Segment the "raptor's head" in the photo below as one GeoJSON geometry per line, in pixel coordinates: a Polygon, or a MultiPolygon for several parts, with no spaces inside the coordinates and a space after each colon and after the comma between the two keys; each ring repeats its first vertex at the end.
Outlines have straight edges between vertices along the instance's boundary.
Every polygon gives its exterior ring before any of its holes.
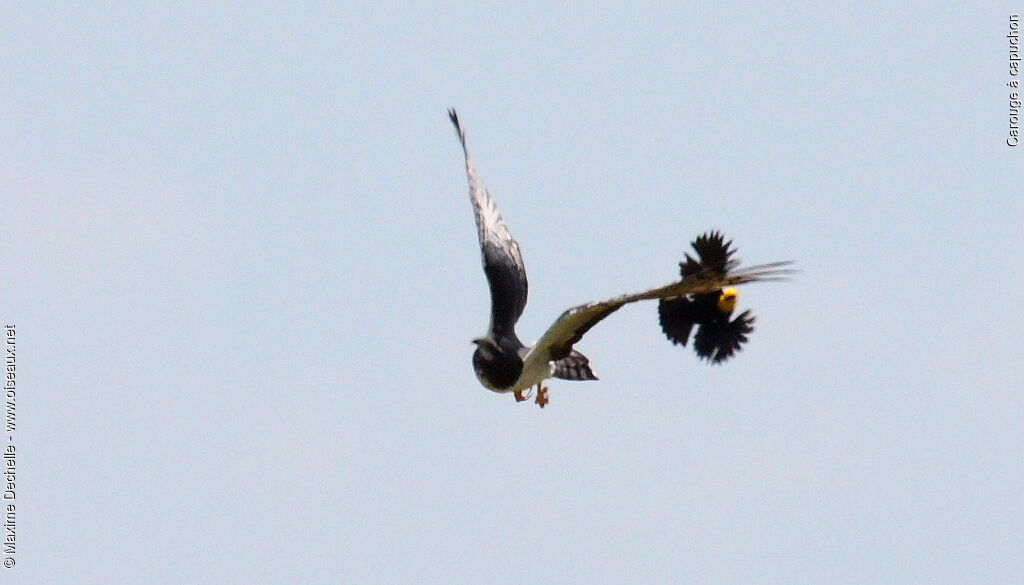
{"type": "Polygon", "coordinates": [[[522,372],[523,363],[517,352],[509,348],[503,349],[497,340],[489,337],[473,339],[473,343],[477,346],[472,357],[473,366],[478,379],[486,388],[497,391],[505,390],[514,384],[522,372]]]}
{"type": "Polygon", "coordinates": [[[492,339],[488,337],[481,338],[476,338],[471,341],[477,346],[475,353],[486,359],[490,359],[495,357],[501,353],[501,350],[497,343],[492,339]]]}

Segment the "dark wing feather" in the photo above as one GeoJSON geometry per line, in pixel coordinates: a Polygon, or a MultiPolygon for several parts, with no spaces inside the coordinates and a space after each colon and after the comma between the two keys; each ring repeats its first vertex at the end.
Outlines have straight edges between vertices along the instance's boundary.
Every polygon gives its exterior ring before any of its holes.
{"type": "Polygon", "coordinates": [[[477,227],[483,265],[491,293],[491,320],[488,334],[493,337],[515,336],[514,327],[526,305],[528,293],[528,283],[525,268],[518,244],[511,234],[488,191],[479,178],[466,147],[465,135],[454,109],[450,109],[448,113],[455,128],[464,152],[469,192],[477,227]]]}
{"type": "Polygon", "coordinates": [[[678,297],[660,300],[658,309],[660,326],[667,338],[674,344],[687,345],[688,339],[695,321],[694,316],[695,302],[687,297],[678,297]]]}
{"type": "Polygon", "coordinates": [[[700,357],[714,364],[722,363],[736,353],[748,339],[747,335],[753,331],[754,318],[750,311],[746,310],[730,322],[705,324],[699,327],[694,338],[694,349],[700,357]]]}
{"type": "Polygon", "coordinates": [[[680,273],[683,278],[701,274],[708,277],[723,278],[727,273],[738,265],[738,260],[732,259],[732,255],[736,253],[736,248],[730,248],[733,240],[725,241],[724,235],[717,231],[713,231],[701,235],[690,244],[697,254],[698,258],[696,259],[687,254],[685,260],[680,263],[680,273]]]}

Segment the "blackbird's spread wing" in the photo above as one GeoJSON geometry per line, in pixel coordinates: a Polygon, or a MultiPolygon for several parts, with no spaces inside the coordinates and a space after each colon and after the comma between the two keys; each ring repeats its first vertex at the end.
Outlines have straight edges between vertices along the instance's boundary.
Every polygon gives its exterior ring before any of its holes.
{"type": "Polygon", "coordinates": [[[659,315],[659,322],[666,337],[674,344],[680,344],[686,346],[693,326],[696,320],[695,311],[695,302],[686,296],[667,299],[662,299],[659,303],[658,311],[659,315]]]}
{"type": "Polygon", "coordinates": [[[685,261],[680,263],[680,273],[683,278],[696,275],[703,274],[717,278],[722,278],[738,265],[738,260],[731,259],[736,250],[732,245],[732,240],[726,241],[721,233],[717,231],[712,231],[701,235],[697,238],[691,244],[698,257],[693,259],[687,252],[685,261]]]}
{"type": "Polygon", "coordinates": [[[454,109],[449,109],[449,116],[456,130],[464,152],[467,178],[469,183],[469,193],[477,226],[483,266],[491,294],[491,318],[488,335],[493,338],[515,336],[514,327],[526,305],[528,293],[528,282],[518,243],[512,236],[494,201],[478,176],[466,147],[465,135],[454,109]]]}
{"type": "Polygon", "coordinates": [[[714,364],[722,363],[739,351],[744,343],[748,340],[748,336],[753,330],[754,316],[747,310],[730,322],[715,323],[700,325],[694,338],[694,349],[700,357],[714,364]]]}

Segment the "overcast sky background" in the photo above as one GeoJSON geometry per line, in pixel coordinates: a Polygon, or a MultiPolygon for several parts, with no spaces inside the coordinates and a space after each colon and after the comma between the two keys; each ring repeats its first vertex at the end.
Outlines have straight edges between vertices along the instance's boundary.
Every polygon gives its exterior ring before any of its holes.
{"type": "Polygon", "coordinates": [[[425,3],[400,8],[378,4],[33,3],[7,6],[0,27],[0,320],[17,326],[17,567],[1,573],[5,583],[688,583],[715,584],[1012,583],[1024,580],[1024,406],[1021,351],[1024,146],[1009,149],[1009,14],[1024,7],[998,3],[961,9],[879,4],[786,11],[756,7],[425,3]],[[532,287],[519,335],[533,341],[561,311],[576,304],[671,281],[692,237],[715,227],[734,238],[746,263],[794,259],[803,271],[796,281],[743,287],[739,308],[753,308],[759,324],[744,352],[723,367],[710,367],[662,338],[653,304],[630,305],[597,327],[580,343],[602,380],[590,383],[552,382],[546,410],[483,390],[472,373],[470,339],[485,332],[489,305],[458,143],[444,111],[457,106],[479,169],[522,247],[532,287]]]}

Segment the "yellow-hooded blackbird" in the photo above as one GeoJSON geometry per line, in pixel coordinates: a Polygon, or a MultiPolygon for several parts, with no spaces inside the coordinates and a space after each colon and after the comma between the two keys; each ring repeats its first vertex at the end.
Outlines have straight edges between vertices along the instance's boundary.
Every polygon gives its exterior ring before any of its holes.
{"type": "MultiPolygon", "coordinates": [[[[693,326],[698,325],[694,340],[694,349],[699,357],[715,364],[723,362],[739,351],[753,329],[754,317],[748,309],[730,321],[738,299],[737,289],[729,287],[705,293],[687,295],[659,300],[659,319],[663,331],[671,342],[686,346],[693,326]]],[[[732,258],[736,250],[731,248],[732,240],[726,241],[721,233],[716,231],[701,235],[691,244],[697,254],[696,259],[687,254],[685,260],[680,263],[681,276],[685,279],[692,277],[723,280],[739,261],[732,258]]]]}

